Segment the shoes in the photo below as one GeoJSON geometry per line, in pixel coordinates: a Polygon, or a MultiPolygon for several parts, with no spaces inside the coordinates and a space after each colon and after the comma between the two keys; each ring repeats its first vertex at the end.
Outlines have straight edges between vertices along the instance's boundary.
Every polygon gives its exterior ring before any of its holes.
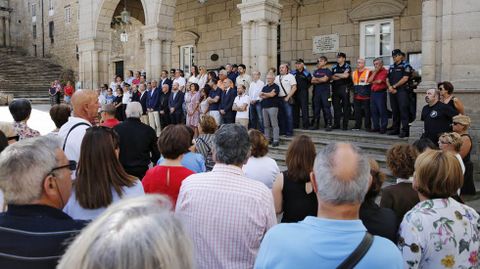
{"type": "Polygon", "coordinates": [[[367,132],[380,132],[380,129],[375,128],[373,129],[367,129],[367,132]]]}
{"type": "Polygon", "coordinates": [[[327,125],[325,128],[325,131],[329,131],[327,132],[332,131],[332,126],[331,125],[327,125]]]}
{"type": "Polygon", "coordinates": [[[332,126],[332,129],[340,129],[340,126],[336,124],[332,126]]]}
{"type": "Polygon", "coordinates": [[[342,129],[342,130],[347,131],[348,129],[347,125],[346,127],[345,125],[342,129]]]}
{"type": "Polygon", "coordinates": [[[409,134],[406,132],[402,132],[399,134],[399,138],[402,138],[409,137],[409,134]]]}
{"type": "Polygon", "coordinates": [[[355,127],[350,130],[354,131],[360,131],[360,128],[355,127]]]}
{"type": "Polygon", "coordinates": [[[379,133],[381,134],[385,134],[386,132],[386,130],[384,129],[380,129],[379,133]]]}
{"type": "Polygon", "coordinates": [[[387,132],[387,135],[398,135],[401,133],[397,130],[391,130],[387,132]]]}
{"type": "Polygon", "coordinates": [[[389,127],[385,130],[390,131],[394,130],[396,129],[392,126],[390,127],[389,127]]]}
{"type": "Polygon", "coordinates": [[[277,141],[278,142],[273,142],[272,145],[272,147],[278,147],[279,146],[279,142],[277,141]]]}

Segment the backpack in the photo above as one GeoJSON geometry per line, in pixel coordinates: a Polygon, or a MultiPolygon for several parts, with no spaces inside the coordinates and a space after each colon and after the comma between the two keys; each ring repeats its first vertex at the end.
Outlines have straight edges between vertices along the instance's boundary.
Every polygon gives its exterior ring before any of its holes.
{"type": "Polygon", "coordinates": [[[201,141],[207,148],[207,154],[205,159],[205,163],[206,169],[207,171],[211,171],[213,168],[215,164],[215,162],[213,159],[213,154],[210,146],[203,138],[199,137],[197,137],[198,141],[201,141]]]}

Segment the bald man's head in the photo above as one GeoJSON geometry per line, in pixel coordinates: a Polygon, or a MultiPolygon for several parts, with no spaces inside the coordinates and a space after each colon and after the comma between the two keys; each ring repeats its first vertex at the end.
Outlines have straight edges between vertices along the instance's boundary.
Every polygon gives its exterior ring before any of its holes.
{"type": "Polygon", "coordinates": [[[370,168],[368,160],[361,152],[359,148],[351,144],[345,143],[336,143],[330,144],[320,151],[315,160],[314,169],[314,178],[316,182],[318,199],[324,202],[336,205],[347,204],[361,204],[369,187],[370,173],[370,168]]]}
{"type": "Polygon", "coordinates": [[[71,100],[73,111],[74,116],[82,118],[90,122],[94,122],[95,119],[98,115],[99,103],[97,94],[92,90],[82,90],[80,91],[76,91],[72,97],[71,100]]]}

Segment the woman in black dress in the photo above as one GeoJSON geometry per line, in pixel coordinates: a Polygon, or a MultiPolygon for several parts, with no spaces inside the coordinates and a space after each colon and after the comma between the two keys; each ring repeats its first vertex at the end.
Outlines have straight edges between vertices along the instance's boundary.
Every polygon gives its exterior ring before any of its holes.
{"type": "Polygon", "coordinates": [[[116,93],[117,94],[113,102],[114,106],[115,105],[116,110],[115,117],[118,119],[116,120],[123,121],[124,119],[124,114],[125,116],[124,108],[122,104],[123,92],[122,88],[119,86],[117,86],[116,93]]]}
{"type": "Polygon", "coordinates": [[[314,162],[316,155],[315,146],[310,137],[303,135],[295,137],[289,146],[286,155],[286,160],[287,170],[281,173],[274,183],[272,190],[274,198],[276,213],[279,214],[284,213],[281,222],[295,222],[302,221],[307,216],[317,216],[318,203],[316,194],[310,181],[310,172],[312,172],[314,162]]]}
{"type": "Polygon", "coordinates": [[[465,115],[464,105],[463,104],[459,99],[454,96],[453,95],[454,88],[452,84],[447,81],[443,81],[445,82],[438,83],[438,89],[440,92],[441,101],[455,109],[459,114],[461,114],[465,115]]]}
{"type": "Polygon", "coordinates": [[[470,117],[463,115],[458,115],[453,118],[453,131],[457,133],[461,136],[463,142],[459,153],[462,158],[465,168],[464,178],[464,182],[461,191],[461,195],[472,195],[476,194],[476,191],[473,179],[473,162],[471,161],[472,139],[468,133],[468,129],[471,122],[470,117]]]}

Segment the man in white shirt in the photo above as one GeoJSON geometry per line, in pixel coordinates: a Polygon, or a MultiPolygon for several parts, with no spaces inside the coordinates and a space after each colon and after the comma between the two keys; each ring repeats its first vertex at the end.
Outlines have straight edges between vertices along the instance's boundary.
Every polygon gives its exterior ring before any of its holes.
{"type": "Polygon", "coordinates": [[[252,80],[250,76],[251,75],[246,74],[246,67],[243,63],[238,66],[238,70],[239,74],[236,78],[236,82],[237,88],[240,84],[245,85],[246,90],[247,89],[249,89],[250,84],[252,80]]]}
{"type": "Polygon", "coordinates": [[[71,100],[73,110],[72,115],[64,125],[59,129],[58,136],[63,139],[63,149],[66,155],[69,160],[79,161],[81,144],[87,128],[91,127],[97,119],[99,106],[97,95],[93,90],[82,90],[74,93],[71,100]]]}
{"type": "Polygon", "coordinates": [[[275,83],[280,87],[279,95],[282,99],[280,106],[278,117],[280,130],[280,133],[289,137],[293,136],[293,105],[289,102],[293,100],[293,96],[297,89],[296,80],[294,76],[289,72],[289,68],[288,64],[281,64],[280,67],[280,74],[275,79],[275,83]]]}
{"type": "Polygon", "coordinates": [[[261,73],[257,71],[252,72],[253,80],[250,84],[248,91],[248,95],[251,100],[251,104],[249,108],[249,128],[259,129],[263,134],[264,130],[263,121],[262,108],[260,103],[262,99],[260,98],[260,94],[265,84],[262,80],[260,80],[261,73]]]}
{"type": "Polygon", "coordinates": [[[183,72],[179,69],[178,68],[175,72],[175,80],[174,78],[173,83],[178,83],[179,87],[179,90],[182,92],[184,92],[185,84],[186,86],[186,81],[184,77],[182,75],[183,72]]]}
{"type": "Polygon", "coordinates": [[[234,100],[234,104],[233,105],[232,110],[237,112],[236,114],[235,123],[244,126],[247,130],[248,128],[249,116],[249,110],[250,102],[251,100],[249,96],[245,94],[246,90],[246,89],[245,85],[241,84],[239,84],[237,88],[237,95],[234,100]]]}

